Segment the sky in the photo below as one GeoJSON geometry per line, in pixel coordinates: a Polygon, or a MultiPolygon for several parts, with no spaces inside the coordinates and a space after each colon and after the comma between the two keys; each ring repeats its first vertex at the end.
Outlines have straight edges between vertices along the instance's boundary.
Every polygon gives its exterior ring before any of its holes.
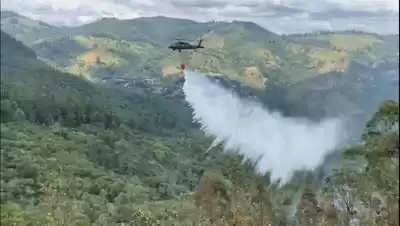
{"type": "Polygon", "coordinates": [[[379,33],[399,33],[399,0],[1,0],[1,9],[14,11],[20,14],[55,25],[75,26],[90,22],[103,17],[116,17],[122,19],[162,15],[170,17],[190,19],[202,22],[211,20],[224,21],[241,20],[255,22],[268,29],[277,33],[300,33],[321,30],[346,30],[353,29],[379,33]]]}

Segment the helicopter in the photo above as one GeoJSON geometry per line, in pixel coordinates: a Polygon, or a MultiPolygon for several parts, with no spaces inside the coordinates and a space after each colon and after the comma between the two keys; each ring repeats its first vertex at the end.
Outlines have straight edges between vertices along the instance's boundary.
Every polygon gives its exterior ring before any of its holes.
{"type": "Polygon", "coordinates": [[[196,50],[200,48],[204,48],[205,47],[201,45],[203,40],[201,39],[199,40],[197,45],[193,45],[188,42],[186,42],[178,39],[176,40],[180,40],[170,45],[168,48],[174,50],[172,51],[178,50],[180,53],[183,50],[194,50],[196,53],[196,50]]]}

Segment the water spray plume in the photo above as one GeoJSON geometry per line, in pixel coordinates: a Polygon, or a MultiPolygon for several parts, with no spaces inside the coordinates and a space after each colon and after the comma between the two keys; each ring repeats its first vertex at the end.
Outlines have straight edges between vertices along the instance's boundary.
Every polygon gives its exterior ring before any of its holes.
{"type": "Polygon", "coordinates": [[[236,94],[220,86],[201,74],[190,71],[185,71],[185,82],[183,88],[187,101],[193,109],[193,120],[199,122],[204,133],[215,138],[212,146],[223,144],[225,151],[236,151],[251,159],[259,159],[257,169],[262,172],[271,171],[271,180],[281,179],[281,182],[287,182],[295,170],[313,170],[321,164],[327,154],[337,149],[343,140],[344,136],[340,120],[330,119],[317,123],[301,119],[283,117],[279,112],[270,112],[257,102],[242,99],[236,94]]]}

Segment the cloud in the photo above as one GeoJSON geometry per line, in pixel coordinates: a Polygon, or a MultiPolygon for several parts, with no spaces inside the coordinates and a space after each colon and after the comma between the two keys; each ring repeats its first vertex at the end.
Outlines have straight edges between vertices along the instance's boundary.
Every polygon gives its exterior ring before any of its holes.
{"type": "Polygon", "coordinates": [[[89,22],[104,17],[116,17],[122,19],[135,18],[145,16],[155,16],[160,15],[172,17],[191,19],[199,21],[220,20],[237,20],[254,21],[273,31],[280,33],[306,32],[315,30],[326,29],[340,30],[347,29],[359,29],[381,33],[398,33],[399,21],[399,0],[393,0],[286,0],[84,0],[69,0],[65,1],[57,0],[32,0],[28,1],[16,0],[1,0],[2,10],[12,10],[26,16],[41,20],[53,24],[71,26],[89,22]]]}

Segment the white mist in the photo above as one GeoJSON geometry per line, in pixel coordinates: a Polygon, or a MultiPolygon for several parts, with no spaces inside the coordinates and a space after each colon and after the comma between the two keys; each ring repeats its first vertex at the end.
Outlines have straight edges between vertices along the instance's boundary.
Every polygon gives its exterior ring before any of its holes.
{"type": "Polygon", "coordinates": [[[322,163],[325,155],[339,147],[343,140],[344,134],[339,120],[331,119],[316,123],[301,119],[283,117],[280,113],[270,112],[258,103],[242,99],[237,95],[215,83],[199,73],[186,71],[183,89],[186,96],[186,100],[194,110],[193,120],[199,122],[202,126],[201,128],[207,136],[215,137],[214,144],[222,143],[225,151],[237,151],[249,158],[254,159],[260,158],[258,164],[258,169],[262,172],[270,171],[272,181],[279,179],[284,183],[289,180],[294,171],[304,169],[313,170],[322,163]]]}

